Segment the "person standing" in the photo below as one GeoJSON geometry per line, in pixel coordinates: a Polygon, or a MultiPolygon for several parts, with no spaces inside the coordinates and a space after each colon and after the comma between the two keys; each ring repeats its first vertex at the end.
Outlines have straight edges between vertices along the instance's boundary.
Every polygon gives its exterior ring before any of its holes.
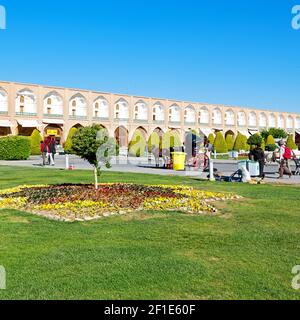
{"type": "Polygon", "coordinates": [[[50,146],[50,152],[52,156],[52,160],[51,165],[54,166],[55,164],[56,147],[56,142],[55,138],[52,138],[50,142],[49,148],[50,146]]]}
{"type": "Polygon", "coordinates": [[[207,141],[204,148],[205,149],[204,156],[204,166],[203,171],[207,171],[209,168],[210,163],[211,159],[211,155],[213,151],[213,146],[208,139],[207,141]]]}
{"type": "Polygon", "coordinates": [[[40,149],[42,157],[43,162],[43,166],[47,165],[46,164],[47,154],[47,149],[46,145],[44,141],[41,141],[40,144],[40,149]]]}
{"type": "Polygon", "coordinates": [[[280,149],[279,153],[280,161],[279,175],[278,179],[282,179],[284,174],[290,175],[289,176],[291,179],[292,175],[292,174],[289,167],[289,160],[291,160],[292,156],[292,150],[288,148],[283,140],[282,139],[279,143],[280,149]]]}
{"type": "Polygon", "coordinates": [[[259,170],[260,174],[259,177],[263,179],[265,178],[264,168],[265,166],[265,162],[266,162],[264,150],[262,149],[261,144],[257,144],[255,148],[251,151],[252,157],[253,155],[253,160],[259,163],[259,170]]]}

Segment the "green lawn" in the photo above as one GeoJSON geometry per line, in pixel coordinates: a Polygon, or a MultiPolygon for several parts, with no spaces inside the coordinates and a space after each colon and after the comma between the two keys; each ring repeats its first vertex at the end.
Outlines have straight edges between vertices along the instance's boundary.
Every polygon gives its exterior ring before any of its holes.
{"type": "MultiPolygon", "coordinates": [[[[188,178],[128,174],[122,173],[104,173],[102,179],[106,182],[123,182],[173,184],[186,184],[209,190],[234,192],[245,197],[243,200],[220,205],[225,216],[190,216],[177,213],[138,213],[127,216],[109,218],[94,222],[69,224],[53,221],[12,210],[0,210],[0,265],[5,266],[7,273],[7,290],[0,290],[0,299],[300,299],[300,292],[291,289],[292,267],[300,263],[300,204],[299,200],[300,188],[293,186],[285,186],[229,184],[201,182],[188,178]]],[[[0,189],[25,184],[49,184],[71,182],[92,182],[92,171],[66,171],[43,169],[30,169],[6,167],[1,166],[0,171],[0,189]]]]}

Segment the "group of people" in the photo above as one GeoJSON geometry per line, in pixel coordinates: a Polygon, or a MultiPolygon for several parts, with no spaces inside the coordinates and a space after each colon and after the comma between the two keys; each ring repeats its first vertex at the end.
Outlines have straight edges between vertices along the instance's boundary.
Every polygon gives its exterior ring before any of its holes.
{"type": "Polygon", "coordinates": [[[55,137],[46,137],[43,142],[42,140],[40,146],[43,163],[43,166],[48,165],[54,166],[55,164],[56,145],[56,141],[55,137]]]}
{"type": "MultiPolygon", "coordinates": [[[[290,178],[292,177],[292,173],[289,166],[289,162],[293,157],[293,153],[291,149],[287,147],[285,142],[286,141],[282,140],[279,143],[279,152],[278,156],[279,164],[279,175],[278,179],[282,179],[284,175],[285,174],[289,176],[290,178]]],[[[258,144],[254,149],[250,151],[249,155],[249,159],[255,161],[259,163],[260,178],[264,179],[265,177],[264,169],[266,162],[266,158],[264,150],[262,148],[261,144],[258,144]]]]}

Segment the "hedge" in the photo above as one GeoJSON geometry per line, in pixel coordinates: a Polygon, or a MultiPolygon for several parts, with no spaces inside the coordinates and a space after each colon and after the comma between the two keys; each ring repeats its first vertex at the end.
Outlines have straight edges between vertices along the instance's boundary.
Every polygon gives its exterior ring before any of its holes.
{"type": "Polygon", "coordinates": [[[270,134],[267,138],[266,143],[266,145],[275,145],[276,143],[274,137],[271,135],[270,134]]]}
{"type": "Polygon", "coordinates": [[[162,140],[157,132],[153,132],[150,136],[149,140],[148,141],[148,152],[152,153],[152,149],[153,145],[156,149],[160,148],[161,150],[162,144],[161,146],[162,142],[161,140],[162,140]]]}
{"type": "Polygon", "coordinates": [[[214,143],[214,150],[218,153],[227,153],[228,151],[228,147],[224,137],[222,133],[217,131],[216,136],[214,143]]]}
{"type": "Polygon", "coordinates": [[[208,137],[208,141],[213,145],[215,140],[215,135],[212,133],[210,133],[208,137]]]}
{"type": "Polygon", "coordinates": [[[30,157],[31,151],[31,147],[30,138],[26,137],[16,136],[9,136],[11,137],[6,137],[0,138],[0,160],[26,160],[30,157]]]}
{"type": "Polygon", "coordinates": [[[30,138],[31,144],[31,155],[40,155],[41,153],[40,148],[40,144],[43,139],[40,133],[36,128],[32,133],[30,138]]]}

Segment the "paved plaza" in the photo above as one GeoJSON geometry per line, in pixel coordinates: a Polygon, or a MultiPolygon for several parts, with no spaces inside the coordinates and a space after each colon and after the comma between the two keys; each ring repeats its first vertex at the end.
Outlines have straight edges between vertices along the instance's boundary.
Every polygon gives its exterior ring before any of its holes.
{"type": "MultiPolygon", "coordinates": [[[[116,172],[124,172],[148,174],[153,174],[175,176],[190,176],[201,179],[207,179],[208,175],[208,172],[195,171],[191,169],[184,171],[177,171],[160,168],[155,168],[155,163],[153,159],[149,160],[148,158],[131,158],[121,157],[117,160],[115,158],[112,162],[112,169],[107,169],[103,168],[103,170],[108,170],[116,172]]],[[[264,182],[269,183],[292,184],[300,184],[300,176],[293,176],[290,180],[288,177],[278,180],[278,164],[270,164],[265,167],[266,178],[264,182]]],[[[238,170],[238,161],[230,160],[214,160],[214,167],[225,176],[229,176],[233,173],[238,170]]],[[[29,160],[21,161],[0,161],[0,165],[32,167],[41,168],[42,166],[42,159],[38,156],[32,156],[29,160]]],[[[92,169],[89,163],[76,156],[71,155],[69,158],[69,166],[73,167],[74,170],[90,170],[92,169]]],[[[46,168],[66,169],[66,157],[63,155],[58,155],[55,160],[56,163],[54,167],[46,166],[46,168]]]]}

